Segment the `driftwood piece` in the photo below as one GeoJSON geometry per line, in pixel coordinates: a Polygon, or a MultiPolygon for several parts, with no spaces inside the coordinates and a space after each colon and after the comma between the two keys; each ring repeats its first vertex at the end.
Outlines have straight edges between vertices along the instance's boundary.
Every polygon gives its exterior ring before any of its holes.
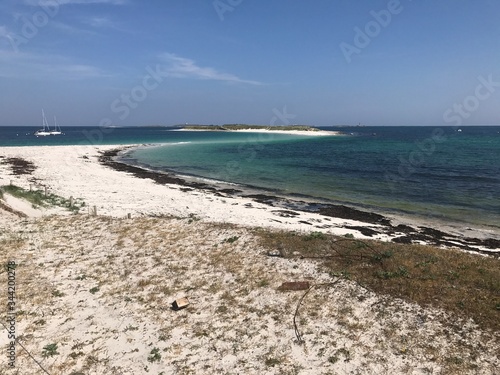
{"type": "Polygon", "coordinates": [[[292,282],[284,282],[278,289],[278,290],[283,291],[293,291],[308,290],[310,287],[310,283],[307,281],[296,281],[292,282]]]}

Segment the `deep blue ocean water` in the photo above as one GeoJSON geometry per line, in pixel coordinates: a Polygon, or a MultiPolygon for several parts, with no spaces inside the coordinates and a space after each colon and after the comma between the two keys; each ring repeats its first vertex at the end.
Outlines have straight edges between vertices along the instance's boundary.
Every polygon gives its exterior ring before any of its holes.
{"type": "Polygon", "coordinates": [[[157,169],[260,188],[276,193],[351,205],[386,212],[398,213],[474,225],[484,225],[500,229],[500,126],[456,127],[362,127],[328,128],[342,131],[346,135],[314,137],[278,134],[235,133],[171,131],[160,127],[122,128],[106,129],[76,127],[63,129],[66,135],[36,138],[32,134],[36,128],[0,128],[0,146],[75,144],[162,144],[161,146],[138,148],[126,156],[128,161],[157,169]]]}

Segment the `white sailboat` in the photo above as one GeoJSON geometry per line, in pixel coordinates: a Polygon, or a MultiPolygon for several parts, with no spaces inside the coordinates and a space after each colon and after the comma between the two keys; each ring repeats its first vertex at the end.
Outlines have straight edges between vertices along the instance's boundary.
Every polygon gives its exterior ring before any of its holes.
{"type": "Polygon", "coordinates": [[[58,135],[63,134],[60,128],[60,126],[59,128],[56,121],[56,117],[54,115],[54,130],[49,131],[50,135],[58,135]]]}
{"type": "Polygon", "coordinates": [[[46,136],[51,135],[49,127],[47,121],[45,117],[44,111],[42,108],[42,129],[37,130],[34,134],[36,136],[46,136]]]}

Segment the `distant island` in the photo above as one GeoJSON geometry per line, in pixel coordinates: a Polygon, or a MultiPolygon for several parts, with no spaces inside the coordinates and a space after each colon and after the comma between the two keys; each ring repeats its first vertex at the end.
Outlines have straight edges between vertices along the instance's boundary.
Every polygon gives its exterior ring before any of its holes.
{"type": "Polygon", "coordinates": [[[320,129],[313,127],[305,125],[278,126],[255,125],[238,124],[226,124],[222,125],[190,125],[182,126],[181,129],[184,130],[212,131],[226,131],[257,130],[270,131],[268,130],[277,131],[306,131],[315,132],[320,131],[320,129]]]}
{"type": "Polygon", "coordinates": [[[317,128],[305,125],[275,126],[259,125],[237,124],[225,124],[223,125],[188,125],[182,126],[175,130],[186,131],[208,131],[231,132],[265,133],[275,133],[306,136],[328,136],[339,135],[342,133],[335,131],[329,131],[321,130],[317,128]]]}

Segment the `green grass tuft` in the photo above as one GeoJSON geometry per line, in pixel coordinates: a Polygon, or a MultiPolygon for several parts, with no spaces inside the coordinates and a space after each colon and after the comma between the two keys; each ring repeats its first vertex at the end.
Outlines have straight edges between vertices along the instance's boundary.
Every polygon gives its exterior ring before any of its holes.
{"type": "Polygon", "coordinates": [[[45,197],[45,193],[40,190],[35,190],[31,191],[12,185],[5,185],[0,187],[0,193],[3,198],[3,194],[6,193],[18,198],[23,199],[31,203],[33,208],[42,207],[57,206],[65,208],[75,213],[78,213],[80,209],[86,205],[81,199],[74,199],[72,207],[70,204],[70,200],[53,194],[49,194],[45,197]]]}
{"type": "Polygon", "coordinates": [[[42,357],[46,358],[54,356],[60,353],[58,352],[57,351],[57,344],[55,343],[47,345],[43,348],[42,354],[42,357]]]}

